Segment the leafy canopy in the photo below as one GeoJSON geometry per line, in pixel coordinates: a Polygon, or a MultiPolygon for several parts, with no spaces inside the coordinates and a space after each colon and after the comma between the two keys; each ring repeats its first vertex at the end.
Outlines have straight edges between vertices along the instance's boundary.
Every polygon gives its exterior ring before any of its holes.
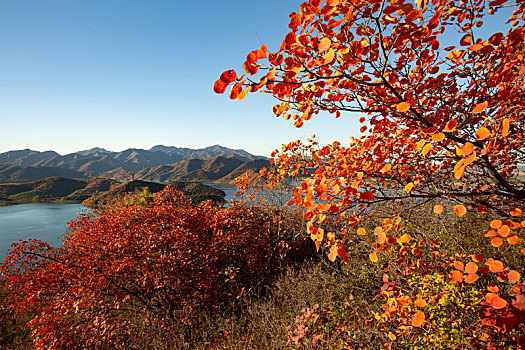
{"type": "MultiPolygon", "coordinates": [[[[336,141],[327,145],[319,145],[314,136],[305,142],[292,141],[272,154],[276,168],[263,173],[274,183],[289,176],[301,176],[303,181],[297,188],[290,204],[300,205],[307,209],[308,230],[318,247],[327,246],[332,261],[339,257],[346,261],[349,238],[355,234],[371,238],[370,261],[379,262],[383,251],[406,264],[405,274],[412,273],[419,277],[420,288],[432,274],[432,268],[447,271],[445,282],[455,284],[479,284],[488,318],[504,317],[498,311],[519,318],[524,308],[518,301],[523,289],[519,272],[512,270],[498,259],[487,258],[478,253],[463,261],[434,251],[431,259],[419,249],[426,244],[400,232],[403,224],[400,217],[388,218],[370,233],[359,220],[376,204],[406,202],[413,207],[431,203],[435,215],[460,217],[478,212],[491,222],[491,227],[485,234],[490,240],[490,246],[500,249],[519,246],[525,222],[522,215],[525,199],[524,163],[525,53],[525,2],[469,0],[312,0],[301,3],[298,13],[290,13],[289,32],[276,52],[269,52],[265,45],[247,54],[242,76],[233,70],[225,71],[214,84],[214,92],[224,93],[230,85],[230,99],[242,99],[250,92],[271,93],[279,102],[273,108],[274,115],[292,120],[297,128],[323,111],[338,117],[356,117],[362,124],[360,137],[346,144],[336,141]],[[499,283],[506,281],[513,287],[500,288],[490,282],[496,275],[499,283]],[[492,22],[499,31],[488,33],[485,22],[492,22]],[[327,226],[339,232],[324,234],[327,226]]],[[[381,322],[390,322],[392,314],[407,310],[402,332],[428,325],[425,312],[411,302],[397,302],[404,297],[400,288],[394,288],[386,296],[389,305],[383,315],[376,315],[381,322]]],[[[504,330],[523,328],[522,320],[504,330]]],[[[432,248],[440,248],[440,242],[433,241],[432,248]]]]}

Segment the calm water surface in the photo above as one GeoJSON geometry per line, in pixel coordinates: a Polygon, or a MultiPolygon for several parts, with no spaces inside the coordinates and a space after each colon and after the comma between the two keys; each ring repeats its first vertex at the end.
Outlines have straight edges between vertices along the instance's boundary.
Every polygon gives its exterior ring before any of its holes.
{"type": "Polygon", "coordinates": [[[215,188],[221,190],[227,194],[224,198],[228,203],[233,197],[233,193],[238,189],[235,185],[226,184],[205,183],[203,184],[215,188]]]}
{"type": "Polygon", "coordinates": [[[45,242],[51,242],[53,246],[57,246],[62,243],[61,239],[63,234],[67,231],[67,223],[76,218],[78,213],[87,213],[88,209],[79,204],[32,203],[30,204],[24,204],[0,207],[0,261],[6,256],[7,250],[13,242],[34,238],[38,238],[45,242]]]}

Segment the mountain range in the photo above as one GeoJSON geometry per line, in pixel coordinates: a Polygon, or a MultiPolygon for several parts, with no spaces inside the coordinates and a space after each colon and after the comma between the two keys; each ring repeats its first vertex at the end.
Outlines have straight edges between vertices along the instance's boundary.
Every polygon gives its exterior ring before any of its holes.
{"type": "Polygon", "coordinates": [[[218,145],[198,149],[182,148],[169,146],[157,145],[148,150],[138,149],[129,149],[119,152],[114,152],[98,147],[65,155],[61,155],[53,151],[40,152],[27,149],[0,153],[0,183],[20,183],[34,181],[54,176],[76,179],[85,179],[97,177],[101,177],[123,181],[136,180],[153,181],[166,183],[174,181],[194,181],[231,183],[235,177],[241,175],[246,171],[254,173],[259,171],[263,167],[270,167],[270,162],[264,157],[253,155],[243,150],[237,149],[231,149],[218,145]]]}

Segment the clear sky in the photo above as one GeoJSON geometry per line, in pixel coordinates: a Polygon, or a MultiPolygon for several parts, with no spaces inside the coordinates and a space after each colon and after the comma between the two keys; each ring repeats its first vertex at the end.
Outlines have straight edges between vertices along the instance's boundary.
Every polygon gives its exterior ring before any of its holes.
{"type": "Polygon", "coordinates": [[[322,143],[337,140],[346,142],[350,136],[357,136],[359,126],[354,116],[335,120],[329,115],[321,116],[297,130],[291,121],[273,117],[272,106],[276,103],[270,95],[250,94],[244,101],[230,101],[227,95],[217,95],[212,90],[213,83],[225,69],[240,69],[248,52],[260,46],[259,37],[271,51],[276,51],[288,29],[289,13],[298,10],[299,0],[226,0],[222,1],[132,0],[30,0],[0,1],[0,152],[17,149],[54,150],[63,154],[97,146],[116,151],[128,148],[149,148],[158,144],[196,148],[217,144],[233,148],[242,148],[254,154],[267,155],[283,143],[296,139],[305,139],[315,131],[322,143]]]}

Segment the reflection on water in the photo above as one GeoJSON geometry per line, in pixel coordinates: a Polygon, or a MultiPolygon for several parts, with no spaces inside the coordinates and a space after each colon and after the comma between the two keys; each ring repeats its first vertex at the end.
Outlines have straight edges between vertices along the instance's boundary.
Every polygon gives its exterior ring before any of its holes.
{"type": "Polygon", "coordinates": [[[79,204],[36,203],[24,204],[0,207],[0,259],[3,260],[10,245],[15,242],[32,238],[36,238],[46,242],[50,242],[54,246],[60,245],[62,236],[68,229],[68,222],[75,219],[78,213],[86,213],[88,209],[79,204]]]}

